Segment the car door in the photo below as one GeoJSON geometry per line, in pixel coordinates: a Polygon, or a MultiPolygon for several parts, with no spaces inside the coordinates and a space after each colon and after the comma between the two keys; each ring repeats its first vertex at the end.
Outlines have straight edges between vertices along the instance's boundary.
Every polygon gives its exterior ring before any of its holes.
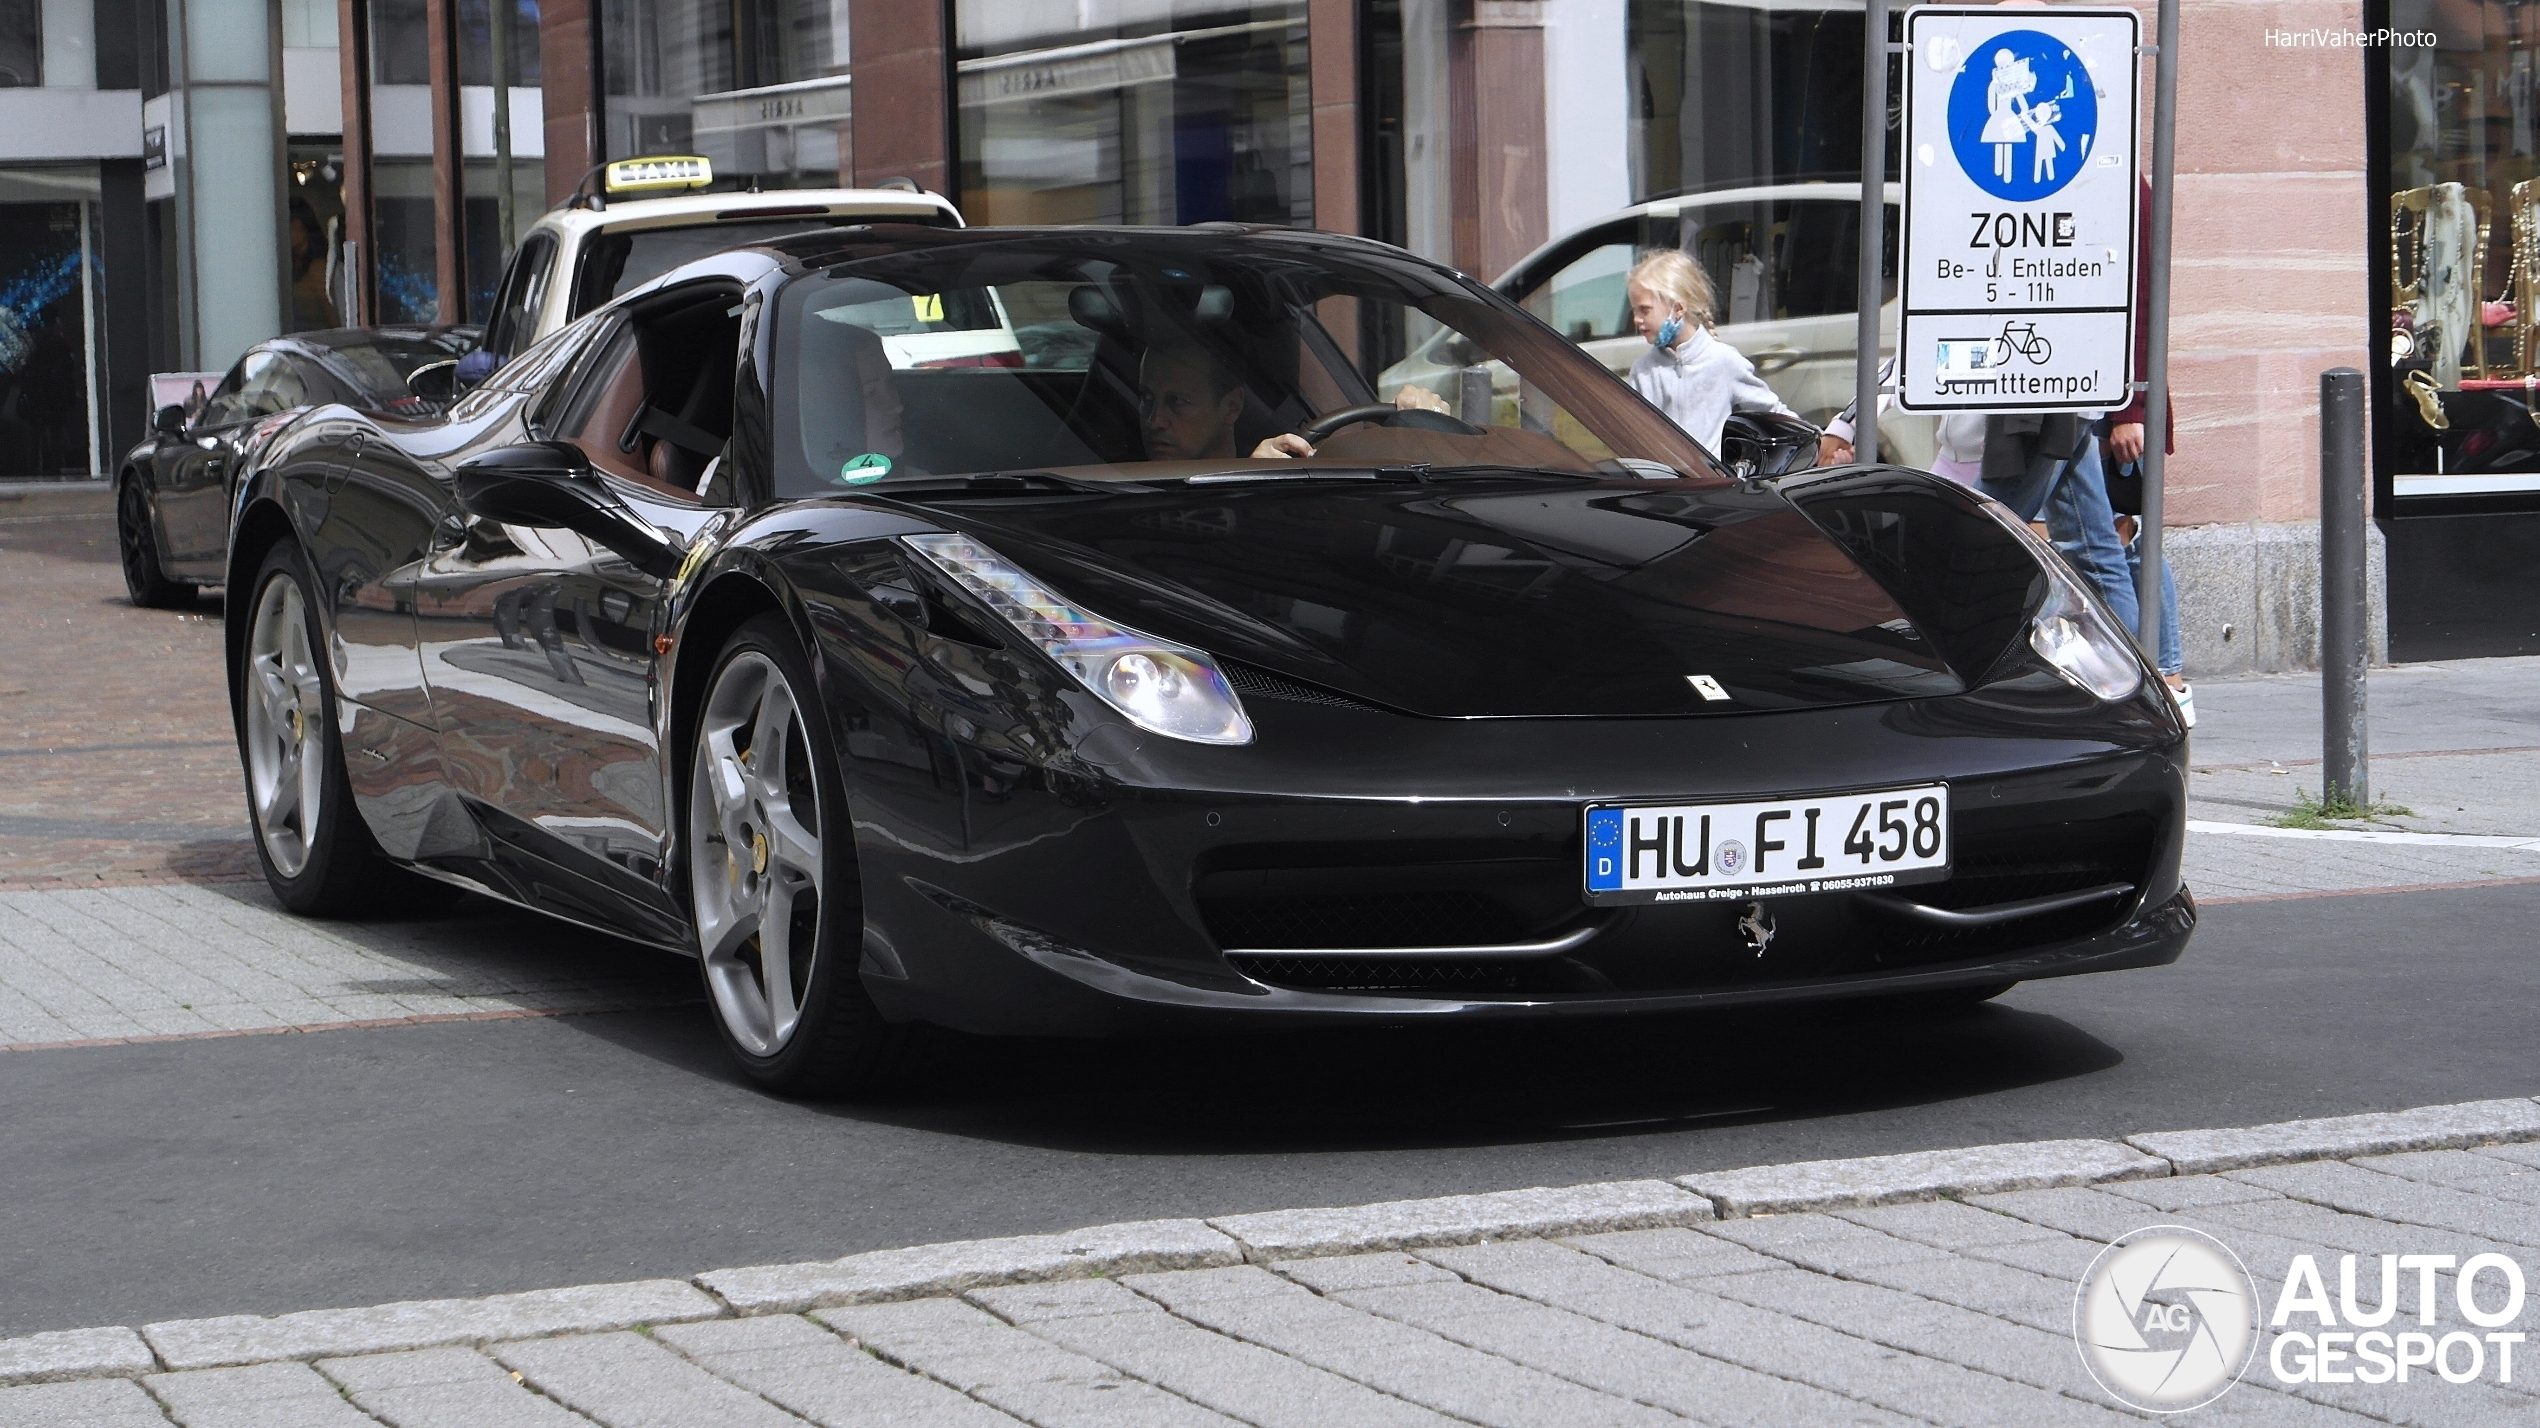
{"type": "MultiPolygon", "coordinates": [[[[685,942],[685,922],[667,880],[672,812],[656,725],[661,701],[652,646],[660,630],[664,582],[574,531],[458,516],[445,531],[421,571],[416,607],[422,666],[431,691],[444,778],[494,843],[508,891],[535,905],[656,941],[685,942]]],[[[633,323],[615,323],[567,374],[538,435],[575,443],[638,516],[684,538],[712,514],[691,492],[656,476],[637,428],[655,404],[646,376],[699,354],[688,333],[663,333],[648,352],[633,323]]],[[[731,336],[721,335],[726,406],[721,435],[727,435],[731,336]]]]}
{"type": "Polygon", "coordinates": [[[159,465],[159,513],[171,574],[217,577],[226,543],[228,504],[237,437],[258,415],[253,396],[270,388],[280,359],[268,349],[252,350],[233,367],[159,465]]]}

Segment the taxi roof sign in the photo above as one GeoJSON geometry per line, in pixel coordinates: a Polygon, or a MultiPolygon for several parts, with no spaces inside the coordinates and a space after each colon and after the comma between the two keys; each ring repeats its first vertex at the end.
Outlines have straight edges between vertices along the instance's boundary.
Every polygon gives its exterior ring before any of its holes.
{"type": "Polygon", "coordinates": [[[622,193],[699,188],[711,183],[714,176],[710,160],[699,156],[651,156],[610,162],[606,167],[604,185],[607,193],[622,193]]]}

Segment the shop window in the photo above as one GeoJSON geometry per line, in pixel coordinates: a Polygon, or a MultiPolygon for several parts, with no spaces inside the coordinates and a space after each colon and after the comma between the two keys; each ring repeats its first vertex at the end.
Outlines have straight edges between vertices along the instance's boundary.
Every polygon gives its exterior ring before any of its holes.
{"type": "Polygon", "coordinates": [[[0,88],[39,86],[43,83],[42,68],[41,0],[0,0],[0,88]]]}
{"type": "Polygon", "coordinates": [[[1628,0],[1627,71],[1633,86],[1630,167],[1635,200],[1681,193],[1816,179],[1857,181],[1860,171],[1861,7],[1796,8],[1704,0],[1628,0]]]}
{"type": "Polygon", "coordinates": [[[99,314],[94,309],[99,282],[95,227],[97,180],[93,169],[0,170],[0,473],[43,476],[88,474],[96,471],[99,314]]]}
{"type": "Polygon", "coordinates": [[[847,0],[757,0],[737,5],[711,0],[605,0],[602,23],[609,154],[696,153],[712,160],[718,174],[751,177],[768,187],[831,187],[842,180],[851,114],[847,0]]]}
{"type": "Polygon", "coordinates": [[[1301,226],[1313,223],[1305,5],[1172,3],[1141,7],[1142,19],[1082,28],[1075,11],[956,0],[961,203],[973,222],[1183,224],[1223,220],[1301,226]]]}
{"type": "Polygon", "coordinates": [[[2540,374],[2540,38],[2525,7],[2488,0],[2392,0],[2389,23],[2400,33],[2431,35],[2433,42],[2388,48],[2386,192],[2388,230],[2387,333],[2390,381],[2383,460],[2397,498],[2540,491],[2540,433],[2530,381],[2540,374]]]}

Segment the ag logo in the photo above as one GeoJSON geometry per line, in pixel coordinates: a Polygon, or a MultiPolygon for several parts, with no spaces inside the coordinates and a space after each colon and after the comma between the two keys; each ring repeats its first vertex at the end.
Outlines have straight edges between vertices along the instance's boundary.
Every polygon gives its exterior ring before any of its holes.
{"type": "Polygon", "coordinates": [[[1949,140],[1962,169],[1980,188],[1999,198],[2017,202],[2040,200],[2059,191],[2081,172],[2097,128],[2097,98],[2090,73],[2065,42],[2035,30],[2011,30],[1976,44],[1958,71],[1949,95],[1947,117],[1949,140]]]}
{"type": "Polygon", "coordinates": [[[2181,1412],[2212,1402],[2237,1381],[2248,1365],[2256,1344],[2257,1297],[2252,1280],[2234,1253],[2210,1236],[2179,1226],[2154,1226],[2122,1237],[2100,1254],[2080,1281],[2075,1306],[2075,1338],[2085,1365],[2102,1388],[2126,1406],[2155,1413],[2181,1412]]]}

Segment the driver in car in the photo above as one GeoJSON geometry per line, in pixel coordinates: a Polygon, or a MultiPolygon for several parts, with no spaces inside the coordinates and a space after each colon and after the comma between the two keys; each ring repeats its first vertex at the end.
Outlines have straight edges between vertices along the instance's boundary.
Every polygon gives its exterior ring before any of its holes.
{"type": "MultiPolygon", "coordinates": [[[[1231,458],[1237,454],[1235,428],[1249,394],[1218,359],[1195,345],[1160,344],[1148,348],[1140,360],[1140,408],[1149,460],[1161,461],[1231,458]]],[[[1262,440],[1249,454],[1257,460],[1315,456],[1317,450],[1298,434],[1287,431],[1262,440]]],[[[1393,398],[1397,408],[1446,411],[1446,402],[1425,389],[1406,384],[1393,398]]]]}

